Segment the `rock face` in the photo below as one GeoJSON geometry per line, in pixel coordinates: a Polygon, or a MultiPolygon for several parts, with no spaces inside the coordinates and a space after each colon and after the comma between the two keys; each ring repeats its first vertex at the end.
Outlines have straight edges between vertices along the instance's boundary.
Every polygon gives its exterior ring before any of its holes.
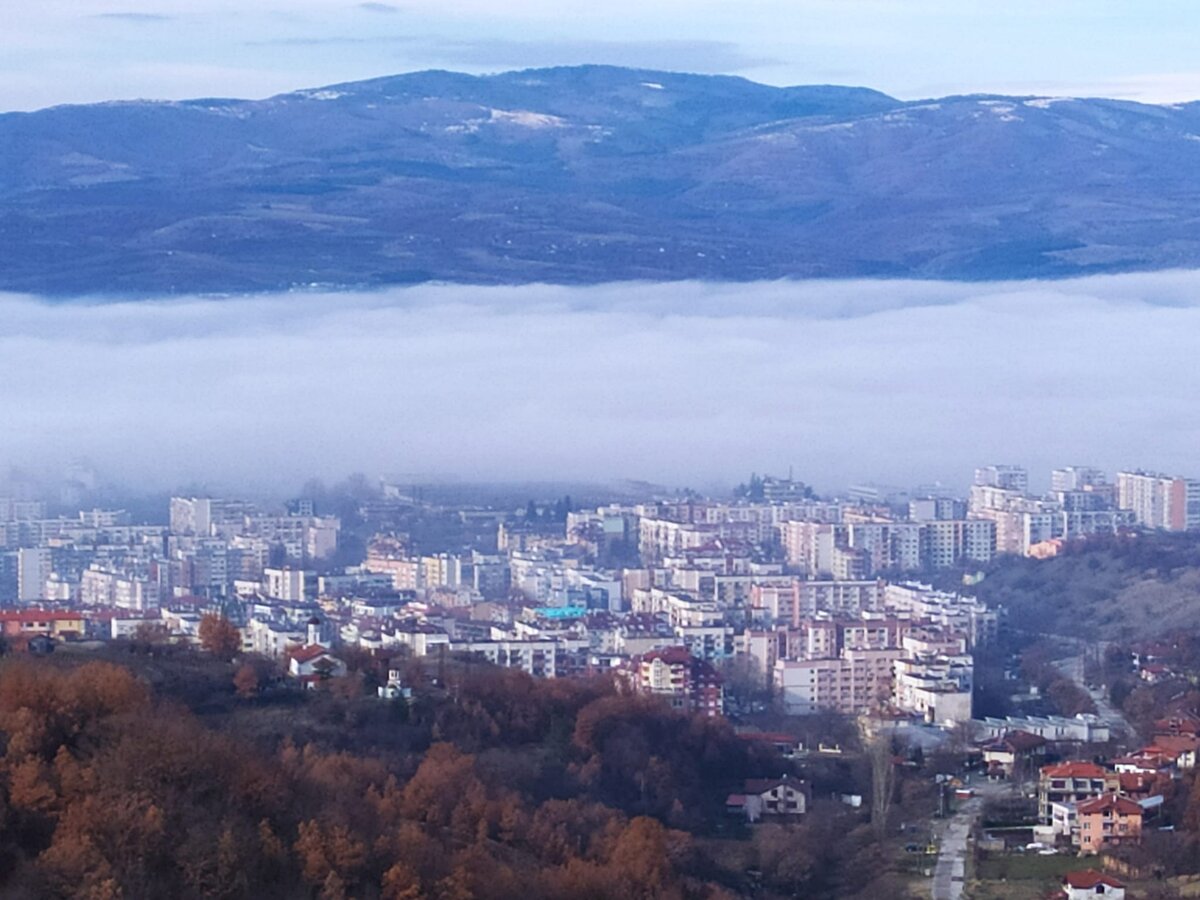
{"type": "Polygon", "coordinates": [[[520,71],[488,77],[428,72],[309,90],[258,101],[121,102],[0,116],[0,289],[59,294],[269,290],[309,284],[358,286],[438,280],[485,283],[582,282],[628,279],[896,276],[953,278],[1042,277],[1200,265],[1200,103],[1166,107],[1115,101],[971,96],[907,103],[867,89],[822,86],[774,88],[739,79],[598,67],[520,71]]]}

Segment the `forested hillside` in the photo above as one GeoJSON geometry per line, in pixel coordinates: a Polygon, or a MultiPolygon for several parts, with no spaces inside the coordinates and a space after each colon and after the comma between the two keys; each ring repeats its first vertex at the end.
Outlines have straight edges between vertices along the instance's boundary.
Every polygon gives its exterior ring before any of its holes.
{"type": "Polygon", "coordinates": [[[790,765],[756,744],[739,739],[726,722],[681,716],[656,701],[618,695],[610,682],[542,681],[491,668],[452,673],[440,686],[425,686],[413,708],[356,692],[353,677],[333,692],[262,691],[236,667],[189,653],[123,664],[60,654],[48,660],[8,659],[0,669],[0,895],[11,898],[436,898],[718,898],[748,894],[747,869],[758,873],[757,896],[849,897],[879,889],[892,875],[858,814],[838,806],[817,825],[752,835],[724,819],[724,797],[746,777],[780,775],[790,765]]]}
{"type": "Polygon", "coordinates": [[[1093,540],[1067,547],[1060,556],[1046,560],[1003,558],[992,566],[976,593],[990,605],[1002,605],[1008,610],[1007,623],[1018,630],[1096,639],[1129,641],[1186,629],[1200,629],[1200,542],[1192,535],[1140,534],[1093,540]]]}

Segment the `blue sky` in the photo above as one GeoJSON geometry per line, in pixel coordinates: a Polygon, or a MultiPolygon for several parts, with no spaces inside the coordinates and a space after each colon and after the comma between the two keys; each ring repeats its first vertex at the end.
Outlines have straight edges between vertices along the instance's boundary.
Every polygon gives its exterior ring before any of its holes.
{"type": "Polygon", "coordinates": [[[971,0],[580,0],[296,0],[248,3],[244,0],[6,0],[0,38],[0,110],[31,109],[58,103],[141,97],[264,96],[293,89],[432,67],[483,73],[532,66],[597,62],[739,75],[775,84],[838,83],[869,85],[905,99],[974,91],[1122,97],[1158,103],[1200,98],[1200,4],[1190,0],[1010,0],[1004,4],[971,0]]]}

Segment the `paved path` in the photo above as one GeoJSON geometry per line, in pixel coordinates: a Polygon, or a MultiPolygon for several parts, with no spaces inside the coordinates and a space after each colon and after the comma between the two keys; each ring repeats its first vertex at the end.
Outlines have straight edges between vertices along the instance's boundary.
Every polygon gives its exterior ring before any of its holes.
{"type": "Polygon", "coordinates": [[[947,825],[942,835],[934,876],[932,896],[934,900],[959,900],[964,890],[965,862],[967,851],[967,839],[982,808],[982,798],[975,797],[961,805],[947,825]]]}
{"type": "MultiPolygon", "coordinates": [[[[1056,665],[1064,674],[1082,688],[1092,699],[1096,706],[1098,715],[1109,724],[1114,736],[1118,738],[1136,738],[1136,731],[1121,711],[1110,703],[1105,691],[1089,687],[1086,683],[1084,675],[1085,668],[1083,654],[1056,661],[1056,665]]],[[[1102,653],[1104,645],[1099,645],[1102,653]]]]}
{"type": "Polygon", "coordinates": [[[932,900],[959,900],[964,891],[965,867],[968,850],[968,839],[987,799],[1022,791],[1024,787],[1007,782],[984,781],[976,781],[970,785],[977,792],[974,797],[960,805],[954,815],[949,819],[941,833],[938,858],[934,872],[932,900]]]}

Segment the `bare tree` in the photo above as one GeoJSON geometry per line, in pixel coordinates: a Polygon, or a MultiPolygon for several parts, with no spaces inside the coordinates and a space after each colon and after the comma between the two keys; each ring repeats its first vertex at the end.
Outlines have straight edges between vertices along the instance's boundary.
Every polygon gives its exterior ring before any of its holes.
{"type": "Polygon", "coordinates": [[[866,748],[870,762],[872,782],[871,811],[871,824],[880,840],[886,835],[888,819],[893,798],[895,783],[895,769],[891,736],[885,733],[878,733],[866,748]]]}

